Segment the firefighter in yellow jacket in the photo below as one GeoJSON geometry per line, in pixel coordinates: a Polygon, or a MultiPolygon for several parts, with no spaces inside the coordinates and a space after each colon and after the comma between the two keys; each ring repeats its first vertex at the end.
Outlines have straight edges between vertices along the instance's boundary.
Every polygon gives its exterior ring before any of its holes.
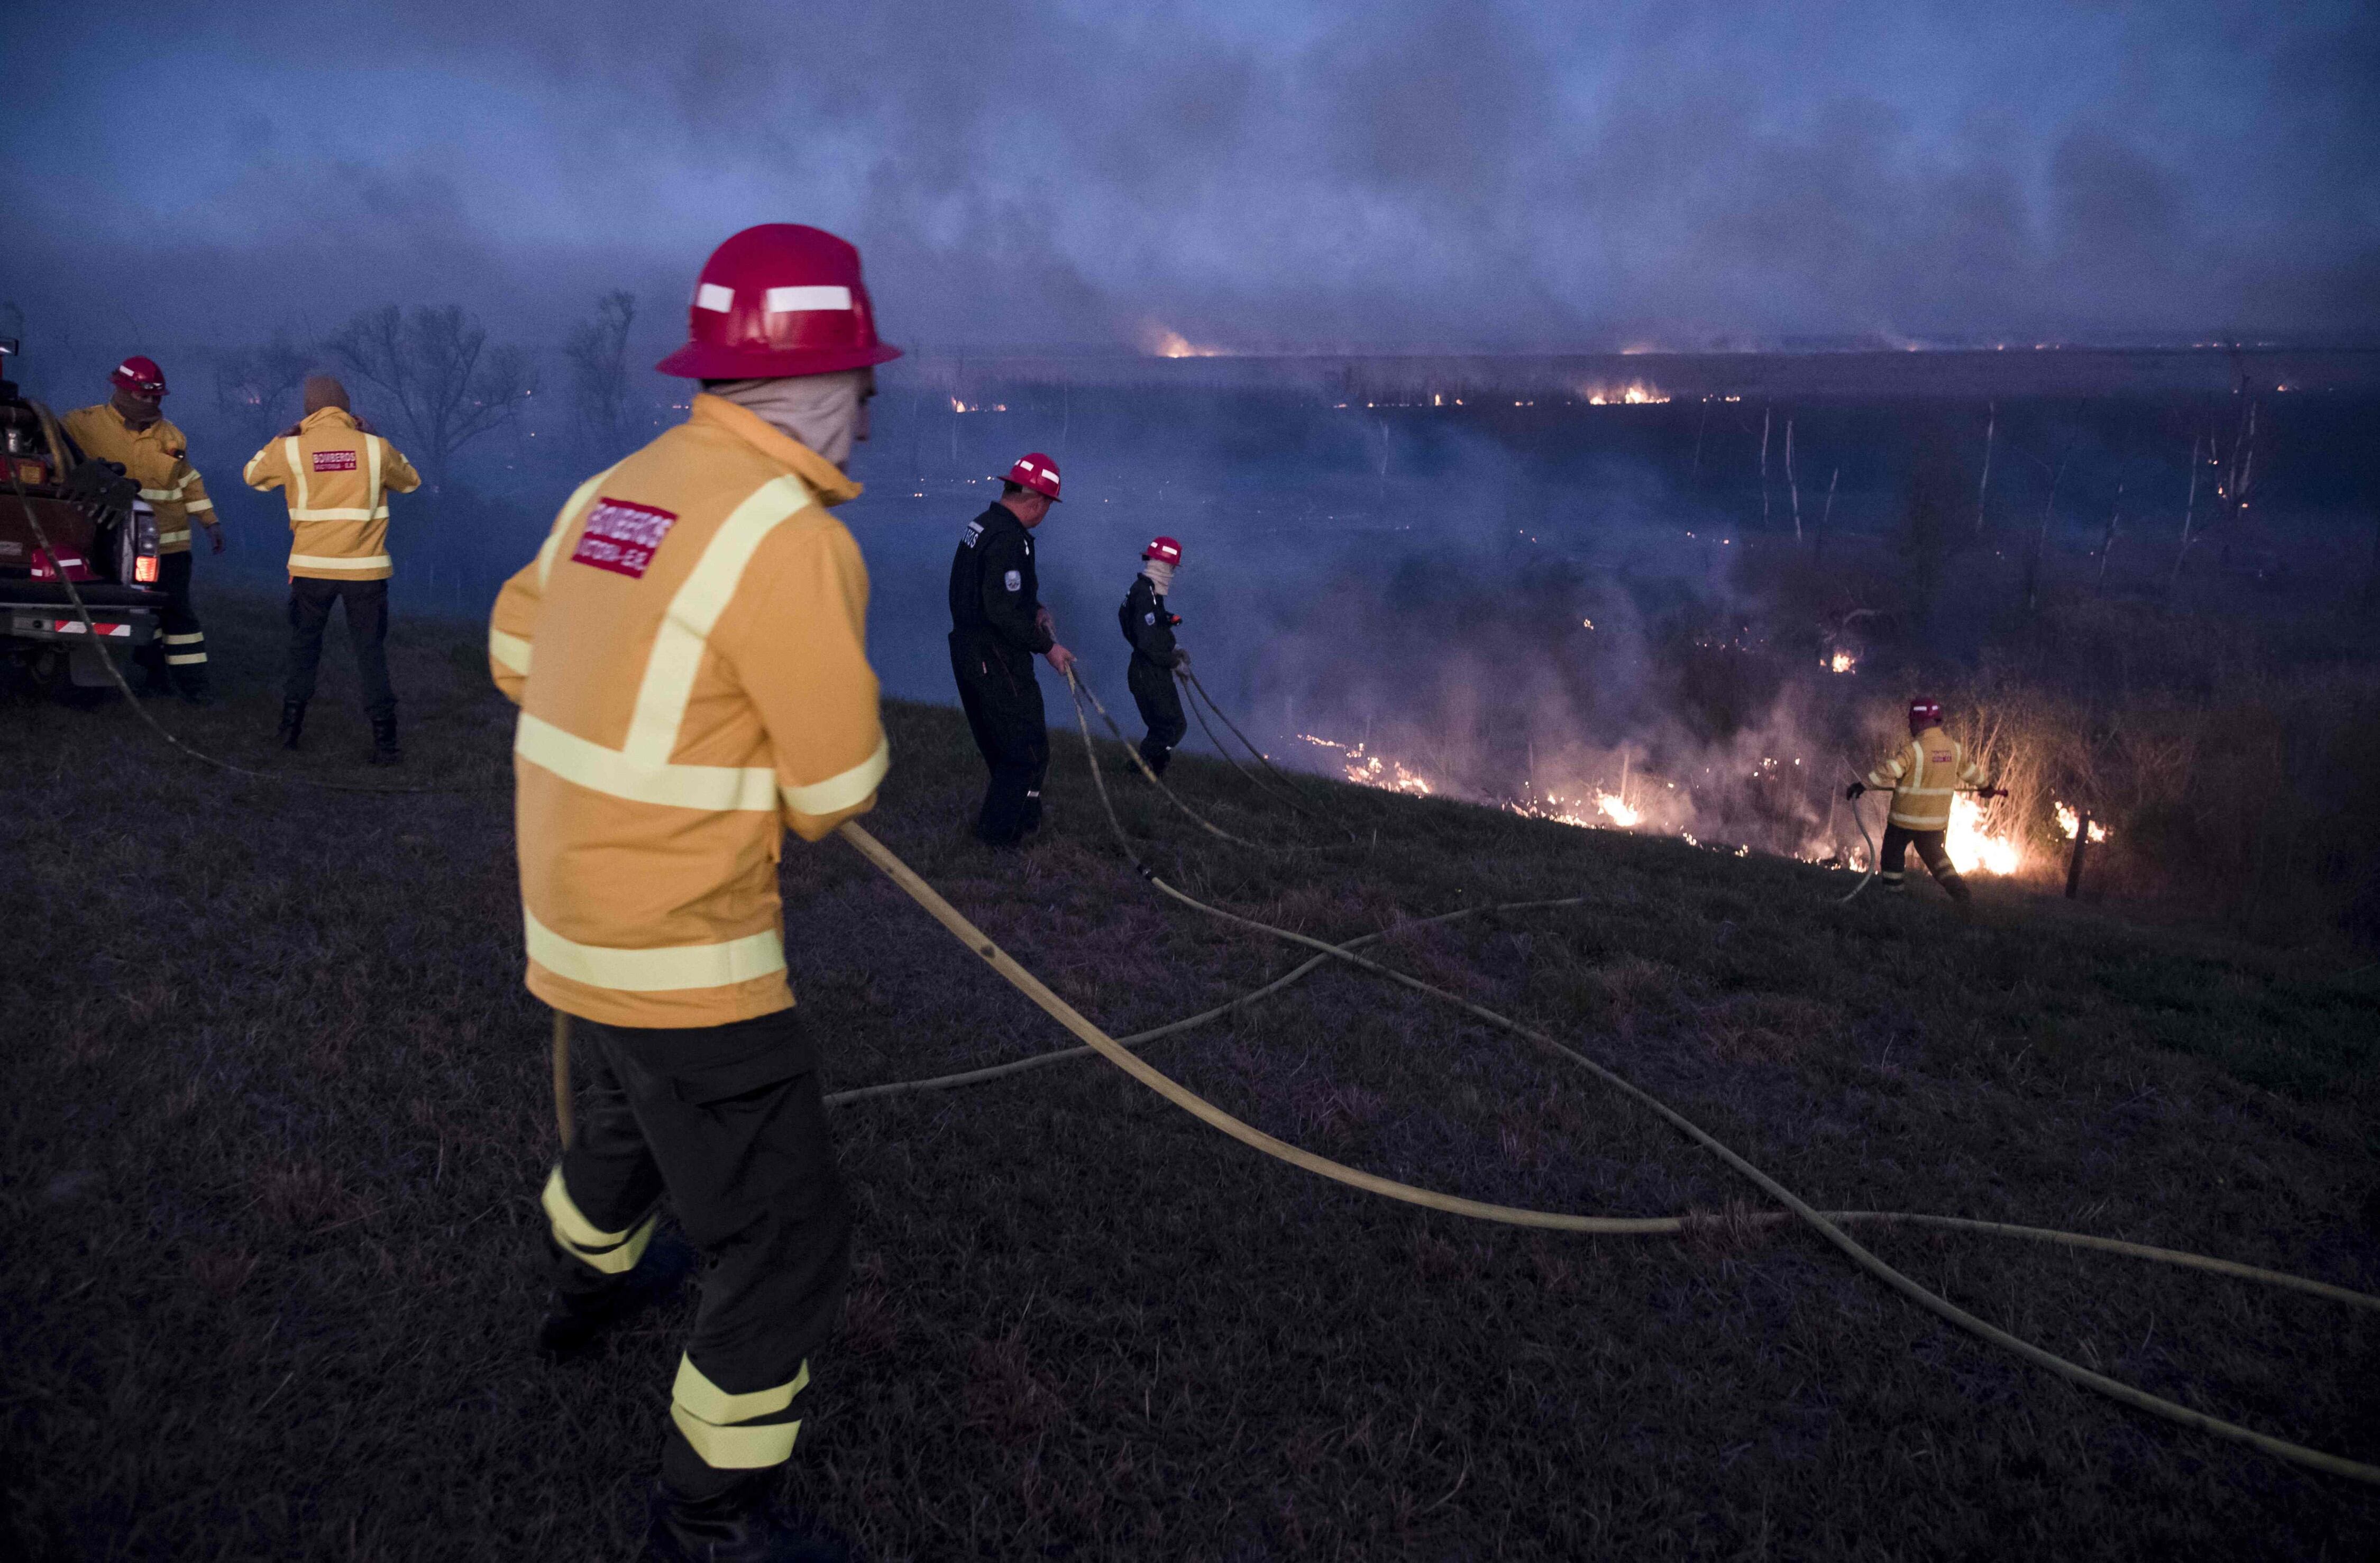
{"type": "Polygon", "coordinates": [[[419,487],[420,476],[399,451],[354,415],[342,382],[327,375],[312,375],[304,382],[304,418],[258,453],[246,466],[244,479],[255,490],[285,489],[294,540],[288,561],[290,639],[278,736],[286,749],[298,748],[308,704],[314,691],[322,639],[333,608],[342,603],[374,738],[370,761],[381,766],[399,762],[394,695],[385,660],[389,580],[395,571],[387,549],[388,493],[410,493],[419,487]]]}
{"type": "Polygon", "coordinates": [[[159,696],[176,691],[196,705],[212,703],[205,635],[191,600],[192,523],[205,527],[214,553],[225,551],[223,533],[200,474],[188,459],[188,437],[160,412],[167,386],[161,369],[152,358],[134,355],[111,372],[111,400],[68,412],[60,422],[86,456],[120,464],[153,509],[158,527],[159,590],[166,596],[158,639],[134,653],[146,671],[146,692],[159,696]]]}
{"type": "Polygon", "coordinates": [[[1911,845],[1947,892],[1963,907],[1972,896],[1944,844],[1955,793],[1969,788],[1986,797],[2004,795],[1985,780],[1985,773],[1959,743],[1942,731],[1942,707],[1936,698],[1912,698],[1907,712],[1911,739],[1861,782],[1850,783],[1844,797],[1854,800],[1870,789],[1891,791],[1892,802],[1879,854],[1878,876],[1888,891],[1905,891],[1905,855],[1911,845]]]}
{"type": "Polygon", "coordinates": [[[850,1220],[832,1153],[809,1033],[798,1023],[787,975],[777,866],[785,829],[810,842],[871,806],[889,758],[864,639],[868,578],[856,542],[828,510],[861,491],[842,470],[865,424],[875,365],[899,355],[878,340],[856,249],[815,228],[777,224],[744,230],[705,265],[690,310],[690,341],[658,367],[703,382],[687,421],[582,485],[565,504],[537,557],[503,588],[488,643],[494,682],[520,707],[516,743],[516,824],[529,989],[573,1022],[588,1081],[577,1134],[543,1187],[555,1289],[540,1343],[558,1359],[577,1355],[673,1278],[652,1235],[662,1195],[710,1267],[675,1380],[646,1556],[718,1560],[841,1557],[840,1543],[772,1510],[775,1478],[793,1452],[811,1355],[827,1339],[847,1279],[850,1220]]]}

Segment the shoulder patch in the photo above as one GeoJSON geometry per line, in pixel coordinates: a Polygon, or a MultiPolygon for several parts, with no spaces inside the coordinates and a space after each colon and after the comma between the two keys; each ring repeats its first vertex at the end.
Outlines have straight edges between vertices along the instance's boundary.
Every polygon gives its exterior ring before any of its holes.
{"type": "Polygon", "coordinates": [[[1156,622],[1156,615],[1154,611],[1144,614],[1144,622],[1148,624],[1154,625],[1156,622]]]}
{"type": "Polygon", "coordinates": [[[571,557],[572,561],[640,580],[677,515],[658,508],[600,496],[586,520],[579,541],[571,557]]]}
{"type": "Polygon", "coordinates": [[[974,548],[978,543],[984,534],[984,528],[979,521],[970,521],[966,526],[962,541],[964,547],[974,548]]]}
{"type": "Polygon", "coordinates": [[[1020,571],[1012,569],[1005,572],[1003,581],[1005,589],[1013,593],[1022,591],[1022,579],[1020,571]]]}

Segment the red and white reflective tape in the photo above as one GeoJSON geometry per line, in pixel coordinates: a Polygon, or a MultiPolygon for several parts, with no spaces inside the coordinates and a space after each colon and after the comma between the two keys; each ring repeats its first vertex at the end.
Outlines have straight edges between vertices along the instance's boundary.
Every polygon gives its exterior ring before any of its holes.
{"type": "MultiPolygon", "coordinates": [[[[109,623],[93,621],[93,628],[98,636],[105,637],[129,637],[133,627],[128,623],[109,623]]],[[[55,633],[69,635],[90,633],[80,619],[55,620],[51,626],[55,633]]]]}

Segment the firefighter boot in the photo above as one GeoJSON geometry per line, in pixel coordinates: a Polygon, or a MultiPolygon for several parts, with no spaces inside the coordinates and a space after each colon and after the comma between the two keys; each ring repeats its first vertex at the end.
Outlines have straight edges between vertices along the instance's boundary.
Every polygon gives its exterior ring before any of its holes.
{"type": "Polygon", "coordinates": [[[300,740],[308,702],[302,699],[285,699],[276,733],[284,749],[294,751],[300,747],[300,740]]]}
{"type": "Polygon", "coordinates": [[[770,1467],[755,1472],[713,1496],[690,1498],[663,1480],[656,1482],[650,1496],[650,1523],[644,1557],[650,1563],[857,1563],[847,1540],[818,1522],[775,1513],[770,1498],[781,1468],[770,1467]]]}
{"type": "MultiPolygon", "coordinates": [[[[545,1358],[560,1366],[577,1363],[597,1355],[609,1331],[623,1321],[675,1295],[695,1268],[696,1257],[690,1246],[665,1235],[655,1238],[633,1271],[599,1287],[573,1291],[555,1286],[538,1333],[537,1349],[545,1358]]],[[[555,1268],[561,1256],[548,1237],[548,1270],[555,1268]]]]}
{"type": "Polygon", "coordinates": [[[396,739],[396,721],[394,712],[371,717],[372,746],[368,762],[376,766],[388,766],[399,763],[403,757],[396,739]]]}

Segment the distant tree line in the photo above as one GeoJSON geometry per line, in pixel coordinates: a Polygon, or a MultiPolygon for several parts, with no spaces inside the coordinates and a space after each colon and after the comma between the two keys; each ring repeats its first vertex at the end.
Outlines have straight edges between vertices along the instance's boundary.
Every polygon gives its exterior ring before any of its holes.
{"type": "MultiPolygon", "coordinates": [[[[280,331],[264,345],[225,354],[215,364],[214,389],[218,411],[254,445],[262,445],[298,417],[302,384],[310,372],[336,373],[358,395],[369,392],[374,414],[418,465],[433,493],[444,490],[458,454],[474,441],[514,422],[540,385],[530,354],[517,345],[492,343],[482,321],[458,305],[401,307],[392,304],[359,311],[339,327],[310,342],[280,331]]],[[[599,297],[592,316],[575,324],[563,349],[570,371],[574,429],[591,457],[613,460],[628,439],[627,335],[637,314],[635,295],[614,290],[599,297]]]]}

